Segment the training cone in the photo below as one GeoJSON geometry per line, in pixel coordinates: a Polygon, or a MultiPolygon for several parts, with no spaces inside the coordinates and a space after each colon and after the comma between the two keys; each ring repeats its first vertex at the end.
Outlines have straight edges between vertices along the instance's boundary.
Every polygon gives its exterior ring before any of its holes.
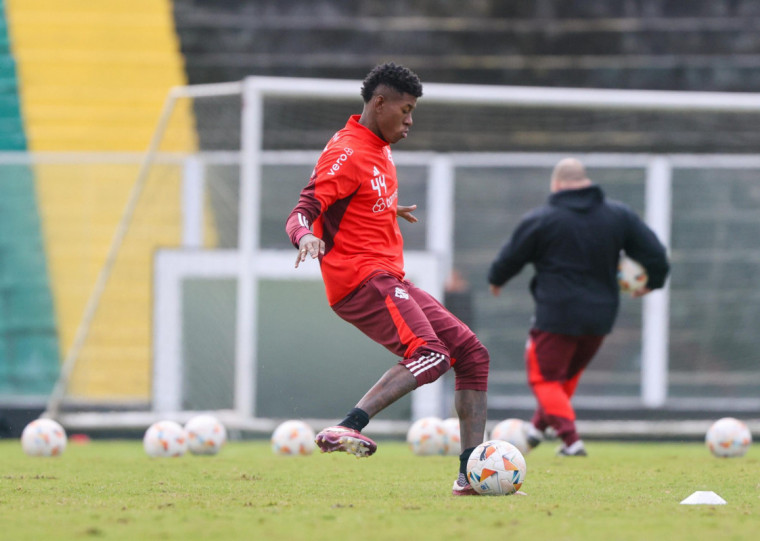
{"type": "Polygon", "coordinates": [[[691,505],[722,505],[726,504],[726,501],[714,492],[710,491],[696,491],[684,500],[680,502],[680,504],[691,505]]]}

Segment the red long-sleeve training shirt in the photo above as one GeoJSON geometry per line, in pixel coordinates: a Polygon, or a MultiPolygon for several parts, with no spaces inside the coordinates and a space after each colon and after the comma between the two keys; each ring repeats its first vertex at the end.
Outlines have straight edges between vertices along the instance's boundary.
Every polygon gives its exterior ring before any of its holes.
{"type": "Polygon", "coordinates": [[[358,122],[359,114],[350,117],[345,127],[332,137],[319,158],[308,185],[302,190],[298,203],[288,217],[286,229],[292,243],[298,248],[301,237],[310,232],[309,226],[313,224],[313,234],[325,241],[325,255],[319,258],[329,304],[334,305],[369,277],[378,272],[387,272],[400,279],[404,278],[403,241],[396,217],[398,188],[395,166],[392,160],[390,145],[358,122]]]}

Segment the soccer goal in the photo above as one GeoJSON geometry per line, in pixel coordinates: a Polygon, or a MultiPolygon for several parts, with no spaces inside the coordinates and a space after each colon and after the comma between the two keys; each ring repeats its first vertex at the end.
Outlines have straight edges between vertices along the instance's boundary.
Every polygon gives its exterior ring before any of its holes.
{"type": "MultiPolygon", "coordinates": [[[[760,200],[756,185],[760,157],[748,152],[760,118],[760,101],[756,95],[425,84],[411,137],[394,148],[402,204],[418,203],[421,224],[402,224],[406,245],[406,269],[410,278],[445,302],[450,276],[464,276],[457,290],[471,307],[464,316],[492,353],[488,420],[523,415],[534,406],[523,371],[522,348],[532,312],[527,269],[496,300],[488,296],[485,280],[488,264],[524,212],[546,199],[550,169],[567,154],[581,158],[609,196],[627,202],[644,216],[670,250],[674,271],[667,287],[638,301],[623,299],[618,325],[577,389],[576,405],[587,411],[645,419],[674,412],[702,421],[714,414],[759,410],[760,371],[752,360],[759,341],[754,330],[760,297],[748,274],[760,259],[754,233],[760,230],[760,200]]],[[[295,255],[282,227],[327,139],[361,108],[358,81],[253,77],[240,82],[172,88],[150,147],[143,160],[72,339],[47,413],[72,427],[144,426],[162,417],[183,420],[198,411],[215,411],[231,429],[268,431],[285,418],[303,418],[322,425],[338,419],[396,359],[337,318],[327,306],[316,263],[293,270],[295,255]]],[[[444,378],[390,407],[369,427],[376,432],[403,433],[410,420],[429,415],[452,416],[452,379],[444,378]]]]}

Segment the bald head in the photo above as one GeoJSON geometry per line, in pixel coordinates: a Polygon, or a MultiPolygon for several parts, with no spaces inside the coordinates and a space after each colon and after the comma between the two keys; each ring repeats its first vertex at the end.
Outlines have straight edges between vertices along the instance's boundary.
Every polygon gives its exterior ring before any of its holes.
{"type": "Polygon", "coordinates": [[[566,158],[557,163],[553,171],[551,179],[551,192],[569,189],[578,189],[590,186],[591,182],[587,175],[585,167],[580,161],[574,158],[566,158]]]}

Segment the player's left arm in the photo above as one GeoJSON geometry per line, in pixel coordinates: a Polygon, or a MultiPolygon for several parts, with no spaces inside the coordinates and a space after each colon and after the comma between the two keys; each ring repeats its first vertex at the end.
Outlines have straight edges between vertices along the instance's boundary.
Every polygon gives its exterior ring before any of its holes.
{"type": "Polygon", "coordinates": [[[396,212],[397,217],[401,217],[410,223],[418,223],[418,218],[411,213],[417,209],[417,204],[408,206],[398,205],[396,212]]]}
{"type": "Polygon", "coordinates": [[[628,225],[624,250],[627,255],[641,264],[647,272],[648,280],[645,288],[641,290],[641,296],[655,289],[663,287],[670,270],[666,249],[654,233],[635,213],[631,212],[628,225]]]}
{"type": "Polygon", "coordinates": [[[634,298],[639,298],[644,296],[652,291],[653,290],[648,287],[645,286],[641,288],[630,292],[630,296],[634,298]]]}

